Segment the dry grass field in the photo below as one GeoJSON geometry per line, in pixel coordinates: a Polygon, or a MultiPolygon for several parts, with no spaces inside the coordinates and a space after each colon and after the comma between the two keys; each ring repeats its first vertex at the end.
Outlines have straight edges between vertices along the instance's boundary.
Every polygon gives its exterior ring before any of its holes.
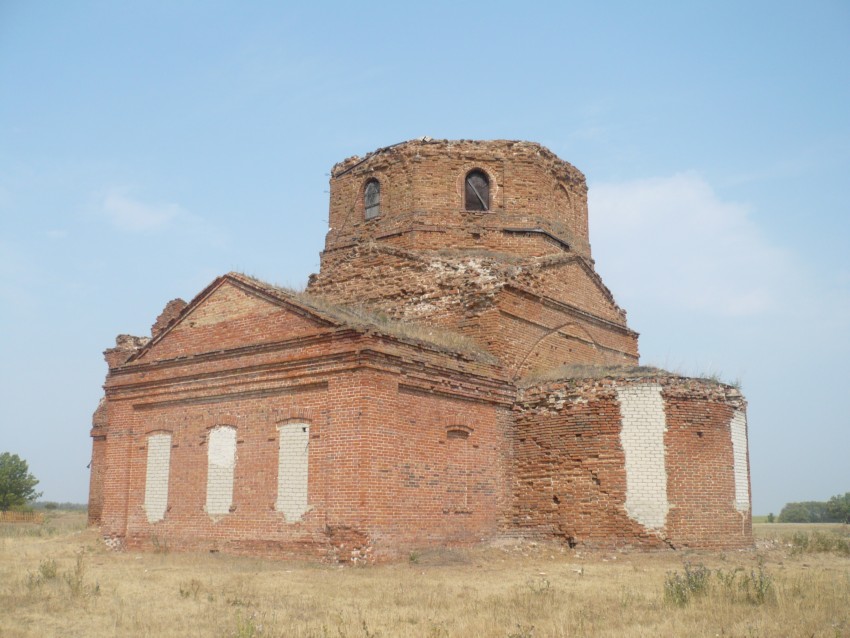
{"type": "Polygon", "coordinates": [[[41,524],[0,524],[0,636],[82,636],[359,637],[427,637],[662,636],[823,637],[850,636],[850,530],[840,526],[758,524],[756,550],[727,552],[594,553],[543,546],[506,546],[475,550],[412,554],[407,561],[388,565],[350,567],[265,561],[214,554],[149,553],[110,553],[84,525],[83,514],[54,512],[41,524]]]}

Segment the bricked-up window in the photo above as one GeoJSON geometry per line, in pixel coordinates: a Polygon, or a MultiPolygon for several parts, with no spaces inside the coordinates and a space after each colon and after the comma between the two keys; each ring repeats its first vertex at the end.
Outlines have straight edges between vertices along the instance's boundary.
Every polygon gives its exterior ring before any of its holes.
{"type": "Polygon", "coordinates": [[[446,436],[446,491],[445,510],[449,513],[461,513],[469,511],[468,489],[470,464],[469,453],[469,432],[462,429],[448,429],[446,436]]]}
{"type": "Polygon", "coordinates": [[[490,187],[489,180],[486,174],[480,170],[473,170],[466,175],[465,184],[465,210],[472,211],[488,211],[490,208],[490,187]]]}
{"type": "Polygon", "coordinates": [[[365,215],[366,220],[375,218],[380,215],[381,191],[380,183],[377,180],[373,179],[367,182],[364,193],[365,215]]]}
{"type": "Polygon", "coordinates": [[[231,426],[219,426],[211,430],[208,439],[208,465],[206,511],[211,516],[228,514],[232,506],[233,484],[236,455],[236,428],[231,426]]]}
{"type": "Polygon", "coordinates": [[[172,437],[170,433],[160,433],[151,434],[148,438],[147,445],[147,459],[144,508],[148,522],[156,522],[163,519],[167,509],[171,443],[172,437]]]}
{"type": "Polygon", "coordinates": [[[295,522],[301,519],[308,509],[308,480],[309,424],[305,423],[287,423],[278,427],[279,433],[278,493],[276,505],[276,510],[283,513],[286,522],[295,522]]]}

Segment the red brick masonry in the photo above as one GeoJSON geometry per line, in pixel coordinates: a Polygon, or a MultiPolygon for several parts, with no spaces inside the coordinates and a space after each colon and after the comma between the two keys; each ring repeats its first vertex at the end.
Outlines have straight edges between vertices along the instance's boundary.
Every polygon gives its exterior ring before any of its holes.
{"type": "Polygon", "coordinates": [[[206,550],[355,561],[397,556],[414,548],[480,543],[509,536],[604,546],[742,547],[752,545],[744,404],[736,388],[638,368],[637,336],[594,269],[588,238],[586,183],[582,173],[537,144],[505,141],[484,142],[416,140],[336,164],[331,177],[330,227],[320,273],[312,276],[307,293],[294,293],[233,272],[218,278],[189,303],[170,301],[147,338],[121,336],[105,355],[109,365],[104,398],[94,416],[89,516],[112,546],[206,550]],[[227,513],[209,514],[208,480],[214,462],[233,468],[227,513]],[[465,211],[464,182],[472,169],[489,177],[488,211],[465,211]],[[235,453],[210,448],[210,432],[221,427],[235,428],[235,453]],[[367,221],[363,199],[367,181],[380,183],[380,213],[367,221]],[[283,452],[282,426],[298,423],[307,446],[283,452]],[[277,508],[281,489],[293,503],[305,496],[306,507],[297,520],[277,508]],[[170,453],[149,443],[170,440],[170,453]]]}

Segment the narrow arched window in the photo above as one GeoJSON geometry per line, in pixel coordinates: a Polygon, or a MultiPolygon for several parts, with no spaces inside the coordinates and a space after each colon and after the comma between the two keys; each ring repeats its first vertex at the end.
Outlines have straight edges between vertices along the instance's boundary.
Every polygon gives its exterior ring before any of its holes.
{"type": "Polygon", "coordinates": [[[446,434],[445,451],[446,455],[445,494],[444,508],[447,513],[464,513],[469,511],[469,488],[471,463],[470,454],[470,432],[465,429],[457,428],[450,428],[446,434]]]}
{"type": "Polygon", "coordinates": [[[473,170],[466,175],[465,184],[465,210],[472,211],[488,211],[490,207],[490,189],[489,180],[486,174],[480,170],[473,170]]]}
{"type": "Polygon", "coordinates": [[[364,193],[365,215],[366,220],[380,216],[380,206],[381,194],[380,183],[374,179],[367,182],[364,193]]]}

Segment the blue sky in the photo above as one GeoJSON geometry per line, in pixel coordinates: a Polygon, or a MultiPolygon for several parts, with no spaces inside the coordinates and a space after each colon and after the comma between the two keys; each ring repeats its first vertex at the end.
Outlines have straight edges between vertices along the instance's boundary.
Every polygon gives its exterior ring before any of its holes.
{"type": "Polygon", "coordinates": [[[271,282],[301,286],[317,267],[327,222],[327,173],[336,161],[410,138],[523,139],[540,142],[586,173],[590,189],[591,242],[598,269],[641,337],[641,361],[693,374],[710,373],[741,382],[748,399],[754,512],[777,511],[789,500],[819,500],[850,490],[847,362],[850,358],[850,4],[843,2],[470,3],[102,2],[38,2],[4,0],[0,2],[0,406],[0,448],[26,457],[48,500],[87,500],[90,420],[107,370],[101,355],[119,333],[146,334],[167,300],[190,299],[219,274],[237,269],[271,282]]]}

